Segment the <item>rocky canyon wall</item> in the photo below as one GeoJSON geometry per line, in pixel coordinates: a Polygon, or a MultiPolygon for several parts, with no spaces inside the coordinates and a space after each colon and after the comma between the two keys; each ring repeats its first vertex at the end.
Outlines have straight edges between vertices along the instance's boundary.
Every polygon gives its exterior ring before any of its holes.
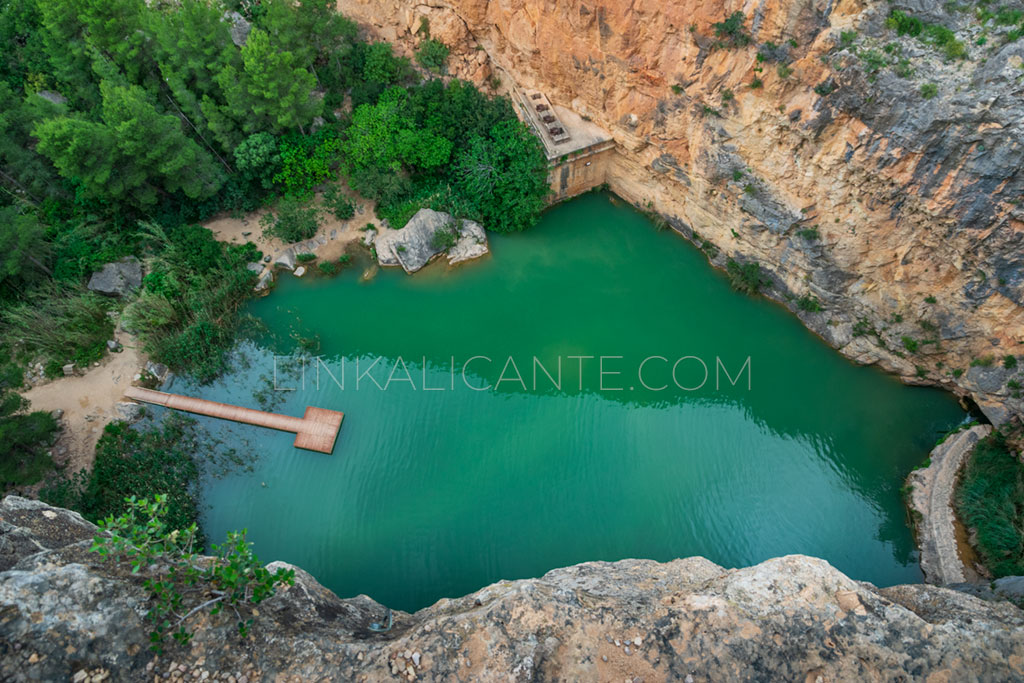
{"type": "Polygon", "coordinates": [[[141,583],[149,570],[134,574],[127,567],[105,562],[89,550],[96,528],[72,512],[14,496],[0,500],[0,679],[7,681],[274,681],[713,681],[736,680],[1018,680],[1024,677],[1024,612],[1006,601],[988,601],[944,588],[921,585],[879,588],[853,581],[823,561],[801,556],[780,557],[746,569],[727,570],[699,557],[660,563],[644,560],[584,564],[553,571],[538,579],[500,582],[465,597],[445,599],[414,614],[396,613],[389,632],[374,633],[369,624],[387,621],[386,609],[365,596],[341,600],[299,569],[294,584],[261,604],[249,635],[242,639],[229,609],[216,616],[201,612],[190,625],[196,636],[186,646],[170,645],[159,658],[148,649],[147,595],[141,583]]]}
{"type": "Polygon", "coordinates": [[[976,45],[983,31],[972,12],[948,12],[940,0],[897,0],[891,3],[850,0],[633,0],[627,1],[455,0],[425,3],[393,0],[339,0],[339,9],[408,53],[416,47],[421,17],[427,17],[433,36],[452,46],[451,73],[489,87],[493,77],[544,91],[553,102],[571,108],[613,133],[618,151],[607,171],[611,189],[631,202],[664,215],[675,229],[705,250],[713,264],[757,262],[772,281],[768,292],[845,355],[862,363],[879,363],[908,382],[937,384],[973,398],[998,423],[1023,410],[1018,369],[1003,367],[1003,358],[1024,353],[1024,251],[1024,97],[1024,39],[1005,43],[1005,27],[976,45]],[[893,8],[954,29],[967,57],[948,59],[939,48],[886,27],[885,20],[893,8]],[[738,11],[745,14],[741,32],[717,36],[713,25],[738,11]]]}

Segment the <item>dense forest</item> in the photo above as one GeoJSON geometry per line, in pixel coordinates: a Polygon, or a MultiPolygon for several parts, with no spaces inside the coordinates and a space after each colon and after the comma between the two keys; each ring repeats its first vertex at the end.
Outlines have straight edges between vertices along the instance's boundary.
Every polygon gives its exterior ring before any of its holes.
{"type": "Polygon", "coordinates": [[[486,95],[471,84],[443,77],[448,48],[434,39],[424,41],[415,61],[396,56],[389,44],[363,41],[356,26],[323,0],[299,5],[288,0],[0,0],[0,201],[0,477],[6,485],[38,480],[50,466],[43,447],[57,428],[48,413],[31,413],[18,393],[27,363],[40,363],[51,377],[70,361],[84,367],[104,354],[116,319],[127,320],[153,359],[206,381],[220,374],[233,341],[242,303],[251,294],[255,277],[245,266],[261,257],[254,246],[222,246],[199,223],[221,212],[239,213],[274,206],[269,230],[287,240],[303,239],[316,230],[316,214],[308,209],[314,192],[322,188],[340,213],[346,209],[338,181],[375,202],[378,215],[400,228],[418,208],[427,206],[479,221],[493,231],[518,231],[533,223],[546,201],[546,164],[539,142],[515,116],[509,99],[486,95]],[[84,284],[95,270],[124,256],[138,256],[148,265],[141,291],[129,301],[114,302],[88,291],[84,284]]]}

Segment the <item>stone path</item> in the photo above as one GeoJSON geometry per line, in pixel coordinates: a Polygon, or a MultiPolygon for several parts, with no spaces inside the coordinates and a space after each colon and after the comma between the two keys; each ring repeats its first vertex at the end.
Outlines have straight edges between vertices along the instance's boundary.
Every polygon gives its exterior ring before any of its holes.
{"type": "Polygon", "coordinates": [[[913,471],[906,481],[913,487],[910,497],[910,507],[921,516],[917,525],[919,545],[921,549],[921,567],[927,582],[939,585],[964,583],[967,579],[958,551],[954,525],[955,519],[952,504],[955,487],[959,471],[974,446],[992,431],[991,425],[980,425],[952,435],[934,449],[930,456],[931,463],[929,467],[913,471]]]}

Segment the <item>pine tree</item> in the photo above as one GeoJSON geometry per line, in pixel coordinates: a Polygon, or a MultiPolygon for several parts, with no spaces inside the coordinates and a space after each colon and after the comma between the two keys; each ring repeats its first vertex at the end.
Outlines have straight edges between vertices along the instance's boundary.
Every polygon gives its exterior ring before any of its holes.
{"type": "Polygon", "coordinates": [[[321,111],[322,101],[311,93],[316,84],[313,75],[300,65],[300,60],[291,52],[278,50],[273,46],[267,33],[254,27],[241,51],[244,68],[240,71],[233,66],[225,67],[218,76],[218,81],[225,94],[232,117],[243,122],[243,129],[247,132],[264,131],[278,133],[308,125],[321,111]]]}

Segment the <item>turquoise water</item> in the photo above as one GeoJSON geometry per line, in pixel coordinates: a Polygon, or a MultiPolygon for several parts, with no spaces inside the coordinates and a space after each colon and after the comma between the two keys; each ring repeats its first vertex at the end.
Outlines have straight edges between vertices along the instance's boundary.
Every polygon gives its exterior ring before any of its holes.
{"type": "MultiPolygon", "coordinates": [[[[272,332],[243,346],[239,369],[212,386],[193,387],[179,380],[172,390],[259,408],[258,396],[276,396],[278,412],[300,415],[309,404],[347,413],[332,456],[295,450],[289,434],[202,419],[253,461],[253,470],[205,480],[203,525],[215,541],[231,529],[247,527],[261,559],[297,563],[343,597],[364,593],[394,608],[411,610],[506,579],[537,576],[550,569],[584,561],[639,557],[663,560],[700,554],[725,566],[742,566],[791,552],[823,557],[852,577],[884,585],[921,580],[899,490],[903,479],[925,456],[937,437],[965,417],[953,398],[935,390],[906,387],[875,369],[850,365],[776,304],[735,293],[698,251],[669,231],[659,232],[640,214],[599,194],[556,206],[532,230],[516,236],[491,236],[492,257],[453,269],[438,263],[411,277],[390,269],[363,283],[359,267],[331,279],[283,277],[274,293],[248,307],[272,332]],[[709,367],[707,383],[687,392],[672,383],[671,364],[690,355],[709,367]],[[301,374],[295,357],[278,359],[278,386],[295,391],[270,392],[276,354],[293,355],[300,343],[321,359],[318,387],[315,361],[301,374]],[[557,379],[557,358],[563,358],[561,390],[541,372],[533,386],[533,356],[557,379]],[[520,384],[505,366],[511,356],[523,379],[520,384]],[[637,371],[644,358],[658,356],[644,366],[645,388],[637,371]],[[364,375],[356,388],[357,360],[364,375]],[[598,356],[607,358],[601,377],[598,356]]],[[[679,385],[696,387],[705,373],[692,357],[677,366],[679,385]]]]}

